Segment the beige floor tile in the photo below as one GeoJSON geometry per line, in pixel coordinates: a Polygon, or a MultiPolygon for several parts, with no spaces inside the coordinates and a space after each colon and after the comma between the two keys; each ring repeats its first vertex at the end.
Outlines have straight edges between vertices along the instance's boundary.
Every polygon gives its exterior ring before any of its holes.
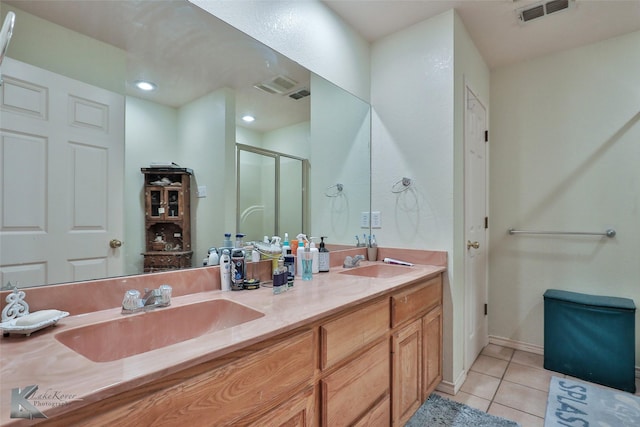
{"type": "Polygon", "coordinates": [[[513,356],[514,351],[513,349],[493,344],[488,344],[481,352],[482,355],[489,356],[508,361],[511,360],[512,354],[513,356]]]}
{"type": "Polygon", "coordinates": [[[520,364],[529,366],[540,369],[544,369],[544,356],[542,355],[532,353],[518,350],[516,350],[513,355],[511,361],[520,364]]]}
{"type": "Polygon", "coordinates": [[[504,406],[494,402],[487,412],[492,415],[498,416],[507,419],[517,422],[523,427],[544,427],[544,419],[521,411],[504,406]]]}
{"type": "Polygon", "coordinates": [[[476,360],[473,364],[470,369],[472,371],[499,378],[502,378],[509,362],[504,360],[491,357],[483,355],[479,355],[476,360]]]}
{"type": "Polygon", "coordinates": [[[539,369],[524,365],[512,362],[509,365],[506,371],[503,379],[508,381],[540,390],[548,393],[550,380],[554,373],[543,369],[539,369]]]}
{"type": "Polygon", "coordinates": [[[460,391],[454,396],[445,393],[437,392],[436,393],[443,397],[466,405],[479,410],[486,412],[489,407],[490,400],[484,399],[465,392],[460,391]]]}
{"type": "Polygon", "coordinates": [[[518,384],[503,380],[500,385],[495,395],[494,402],[518,410],[540,417],[544,417],[546,410],[547,399],[548,393],[518,384]]]}
{"type": "Polygon", "coordinates": [[[476,372],[469,371],[466,379],[460,390],[461,391],[485,399],[492,400],[500,383],[500,379],[487,375],[476,372]]]}

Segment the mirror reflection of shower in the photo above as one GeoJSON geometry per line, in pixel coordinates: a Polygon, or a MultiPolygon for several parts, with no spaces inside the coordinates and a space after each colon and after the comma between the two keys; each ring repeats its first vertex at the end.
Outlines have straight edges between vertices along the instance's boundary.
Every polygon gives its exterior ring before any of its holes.
{"type": "Polygon", "coordinates": [[[308,171],[308,160],[290,155],[237,143],[237,178],[238,182],[237,211],[237,230],[245,235],[245,241],[262,241],[264,236],[283,236],[286,231],[290,237],[306,230],[306,191],[308,171]]]}
{"type": "MultiPolygon", "coordinates": [[[[9,11],[6,16],[0,31],[0,65],[2,64],[3,60],[8,49],[9,43],[11,39],[13,32],[15,21],[15,12],[9,11]]],[[[2,83],[2,75],[0,71],[0,86],[2,83]]]]}

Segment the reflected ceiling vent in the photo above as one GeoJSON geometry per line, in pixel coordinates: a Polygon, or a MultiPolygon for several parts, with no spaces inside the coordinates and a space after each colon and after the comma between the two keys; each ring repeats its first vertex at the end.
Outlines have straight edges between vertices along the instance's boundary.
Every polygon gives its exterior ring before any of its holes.
{"type": "Polygon", "coordinates": [[[518,18],[521,22],[526,22],[554,13],[568,9],[573,0],[550,0],[552,1],[526,6],[528,7],[517,10],[518,18]]]}
{"type": "Polygon", "coordinates": [[[299,83],[283,75],[279,75],[273,78],[254,85],[254,87],[268,93],[273,94],[278,94],[282,95],[288,93],[299,83]]]}
{"type": "Polygon", "coordinates": [[[289,95],[290,98],[297,100],[304,98],[310,95],[310,92],[308,88],[303,88],[301,89],[296,91],[290,94],[289,95]]]}

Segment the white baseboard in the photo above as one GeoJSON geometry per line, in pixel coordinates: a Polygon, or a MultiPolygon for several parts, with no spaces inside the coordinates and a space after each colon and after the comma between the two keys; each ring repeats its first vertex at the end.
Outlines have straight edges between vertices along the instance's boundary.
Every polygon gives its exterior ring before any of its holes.
{"type": "Polygon", "coordinates": [[[544,355],[543,346],[536,345],[513,340],[501,337],[489,336],[489,343],[518,350],[524,351],[536,354],[544,355]]]}
{"type": "Polygon", "coordinates": [[[467,377],[467,371],[463,370],[454,381],[453,383],[446,381],[441,381],[436,388],[436,390],[451,395],[456,395],[462,386],[465,381],[467,377]]]}
{"type": "MultiPolygon", "coordinates": [[[[535,354],[544,355],[544,347],[542,346],[526,343],[505,338],[501,337],[489,336],[489,343],[501,346],[518,350],[530,352],[535,354]]],[[[640,366],[635,366],[635,377],[640,379],[640,366]]]]}

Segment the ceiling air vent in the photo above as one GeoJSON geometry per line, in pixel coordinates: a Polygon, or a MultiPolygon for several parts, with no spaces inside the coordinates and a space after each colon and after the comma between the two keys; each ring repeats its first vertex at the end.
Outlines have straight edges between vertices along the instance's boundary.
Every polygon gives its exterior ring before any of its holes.
{"type": "Polygon", "coordinates": [[[296,100],[304,98],[310,95],[310,91],[306,88],[304,88],[290,94],[289,97],[294,99],[296,100]]]}
{"type": "Polygon", "coordinates": [[[283,75],[279,75],[271,79],[254,85],[255,88],[259,89],[271,94],[286,94],[297,85],[297,82],[283,75]]]}
{"type": "Polygon", "coordinates": [[[564,10],[569,8],[570,4],[570,0],[552,0],[545,3],[540,3],[517,10],[519,20],[522,22],[527,22],[534,19],[540,18],[547,15],[564,10]]]}

